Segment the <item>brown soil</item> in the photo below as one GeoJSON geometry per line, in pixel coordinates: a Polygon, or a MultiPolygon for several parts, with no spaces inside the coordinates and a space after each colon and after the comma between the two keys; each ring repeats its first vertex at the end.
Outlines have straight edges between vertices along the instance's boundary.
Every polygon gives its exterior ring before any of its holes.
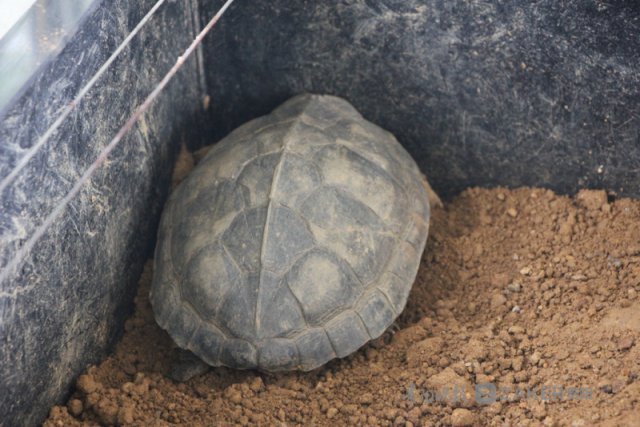
{"type": "Polygon", "coordinates": [[[353,355],[312,372],[275,375],[218,368],[185,383],[176,383],[165,376],[176,350],[167,334],[155,324],[147,297],[152,270],[150,261],[141,279],[135,314],[126,322],[125,335],[114,354],[79,378],[76,391],[66,405],[53,407],[45,426],[112,424],[147,426],[176,424],[189,426],[223,424],[300,425],[541,425],[545,426],[640,425],[640,202],[624,199],[609,202],[605,192],[584,191],[574,198],[559,196],[545,189],[469,189],[443,208],[434,209],[428,247],[406,309],[391,330],[353,355]],[[488,383],[496,388],[496,403],[484,404],[474,399],[474,385],[488,383]]]}

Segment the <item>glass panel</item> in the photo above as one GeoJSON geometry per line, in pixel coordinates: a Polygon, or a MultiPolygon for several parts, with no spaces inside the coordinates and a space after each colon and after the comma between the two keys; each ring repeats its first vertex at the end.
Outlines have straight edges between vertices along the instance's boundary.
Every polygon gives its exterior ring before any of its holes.
{"type": "Polygon", "coordinates": [[[36,1],[37,0],[0,0],[0,39],[10,30],[36,1]]]}
{"type": "Polygon", "coordinates": [[[0,114],[29,79],[36,73],[38,69],[59,53],[74,33],[91,5],[99,4],[101,0],[0,0],[0,69],[0,114]],[[8,24],[14,19],[14,24],[8,24]],[[9,28],[5,28],[5,22],[9,28]]]}

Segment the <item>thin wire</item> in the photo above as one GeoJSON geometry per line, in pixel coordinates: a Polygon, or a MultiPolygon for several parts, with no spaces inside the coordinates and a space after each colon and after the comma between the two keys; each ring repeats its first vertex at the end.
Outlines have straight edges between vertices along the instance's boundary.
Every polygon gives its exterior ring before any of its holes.
{"type": "Polygon", "coordinates": [[[151,104],[201,42],[208,32],[212,29],[234,0],[227,0],[216,14],[196,37],[185,51],[178,58],[174,65],[127,121],[120,129],[111,141],[77,181],[72,188],[61,200],[34,233],[16,253],[9,263],[0,272],[0,283],[4,282],[8,277],[24,260],[35,244],[52,225],[55,220],[63,213],[66,207],[77,195],[84,184],[88,182],[97,169],[102,165],[108,156],[145,111],[149,108],[151,104]]]}
{"type": "Polygon", "coordinates": [[[150,19],[155,12],[159,9],[166,0],[158,0],[127,37],[123,41],[82,89],[78,93],[74,99],[66,106],[60,115],[37,141],[18,162],[14,167],[12,171],[0,181],[0,195],[4,190],[11,183],[18,174],[38,152],[55,132],[94,85],[131,41],[150,19]]]}

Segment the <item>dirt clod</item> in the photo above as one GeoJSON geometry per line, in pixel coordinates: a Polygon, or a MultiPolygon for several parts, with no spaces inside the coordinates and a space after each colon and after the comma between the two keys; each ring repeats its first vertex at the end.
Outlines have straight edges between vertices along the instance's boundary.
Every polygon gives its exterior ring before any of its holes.
{"type": "Polygon", "coordinates": [[[88,394],[92,393],[97,390],[101,386],[94,379],[91,375],[81,375],[78,380],[76,385],[78,390],[83,393],[88,394]]]}
{"type": "Polygon", "coordinates": [[[476,417],[474,413],[466,409],[458,408],[453,411],[451,415],[451,425],[454,427],[467,427],[474,426],[477,422],[476,417]]]}

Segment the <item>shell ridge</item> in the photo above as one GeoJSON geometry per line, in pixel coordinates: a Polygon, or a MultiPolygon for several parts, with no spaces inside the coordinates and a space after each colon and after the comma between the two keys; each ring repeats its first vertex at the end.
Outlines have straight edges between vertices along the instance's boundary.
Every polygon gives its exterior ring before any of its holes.
{"type": "Polygon", "coordinates": [[[257,288],[254,325],[255,325],[256,337],[261,338],[260,329],[261,303],[261,293],[263,270],[263,258],[268,240],[269,226],[271,221],[273,200],[277,186],[278,179],[283,165],[285,156],[287,153],[287,146],[291,140],[291,135],[293,131],[300,122],[302,117],[313,98],[309,97],[301,112],[297,114],[295,118],[290,121],[285,120],[285,123],[289,123],[289,127],[282,139],[281,155],[275,168],[270,187],[267,206],[267,211],[265,219],[265,224],[263,229],[261,246],[259,259],[260,265],[260,275],[257,288]]]}

